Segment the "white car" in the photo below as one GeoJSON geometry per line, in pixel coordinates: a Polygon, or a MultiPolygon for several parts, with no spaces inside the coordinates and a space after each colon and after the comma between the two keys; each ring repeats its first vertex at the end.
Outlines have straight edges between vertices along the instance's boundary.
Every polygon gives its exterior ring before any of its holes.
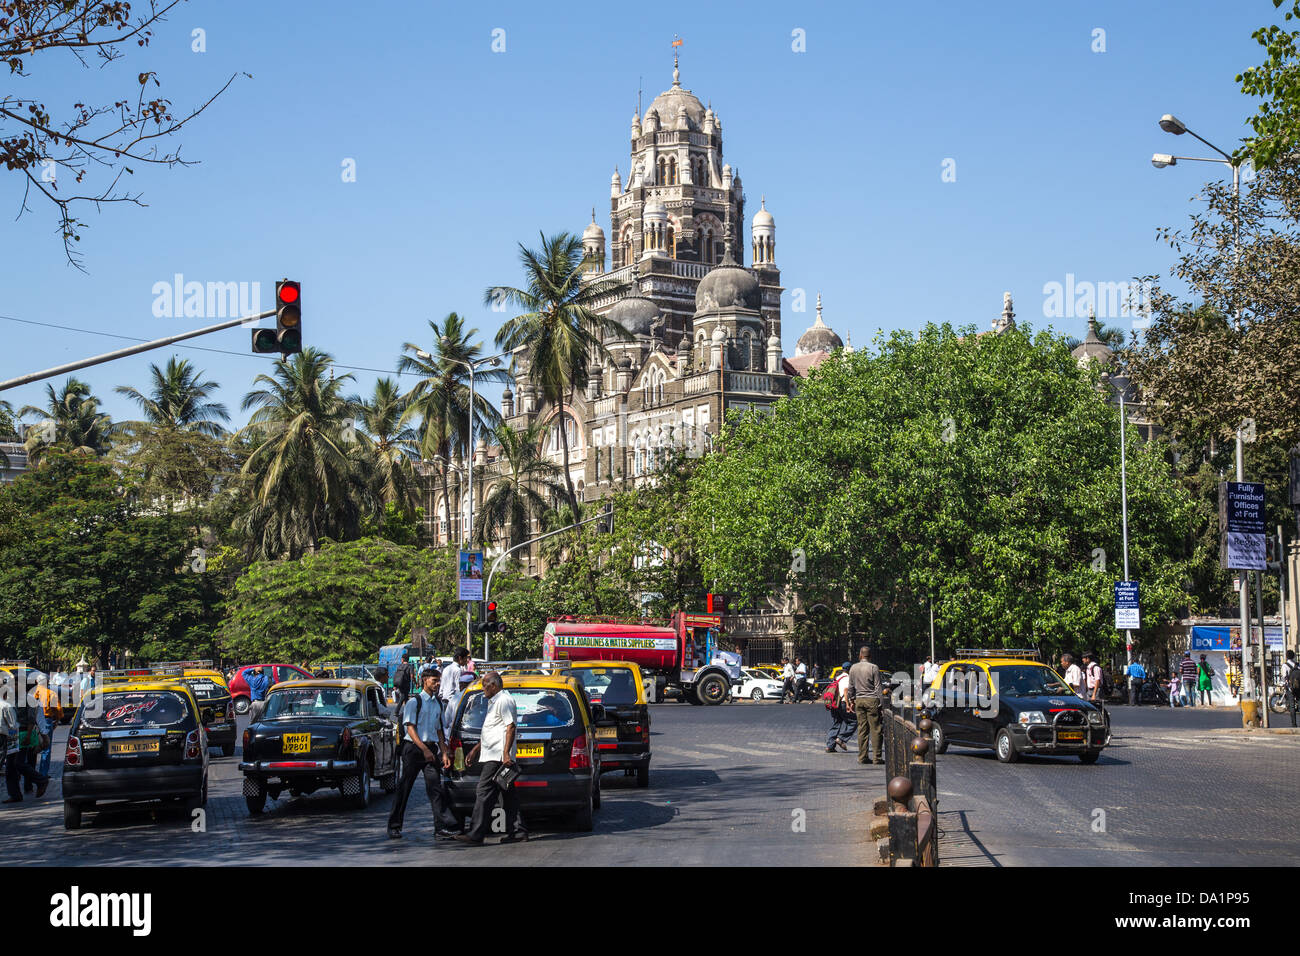
{"type": "Polygon", "coordinates": [[[734,696],[747,698],[757,701],[765,699],[779,700],[782,696],[783,688],[782,682],[760,671],[741,667],[741,681],[733,690],[734,696]]]}

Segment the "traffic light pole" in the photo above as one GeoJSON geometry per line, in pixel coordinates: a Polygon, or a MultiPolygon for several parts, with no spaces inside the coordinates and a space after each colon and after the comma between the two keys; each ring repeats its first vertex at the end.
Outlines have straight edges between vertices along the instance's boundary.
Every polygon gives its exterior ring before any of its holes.
{"type": "MultiPolygon", "coordinates": [[[[601,514],[585,519],[525,541],[504,552],[495,560],[485,583],[483,599],[485,603],[490,599],[490,592],[492,579],[502,561],[515,551],[540,541],[592,522],[605,520],[609,515],[603,512],[601,514]]],[[[485,632],[485,645],[484,660],[491,660],[490,651],[490,636],[485,632]]]]}
{"type": "Polygon", "coordinates": [[[227,320],[217,324],[116,350],[111,352],[0,382],[0,391],[71,372],[143,352],[164,347],[188,339],[238,326],[251,324],[276,315],[275,309],[253,315],[227,320]]]}

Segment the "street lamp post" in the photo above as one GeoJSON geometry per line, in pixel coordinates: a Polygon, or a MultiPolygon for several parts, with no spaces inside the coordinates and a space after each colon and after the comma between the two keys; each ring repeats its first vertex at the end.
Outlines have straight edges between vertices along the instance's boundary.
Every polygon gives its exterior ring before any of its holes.
{"type": "MultiPolygon", "coordinates": [[[[1176,165],[1178,160],[1219,163],[1231,167],[1233,176],[1233,190],[1234,268],[1239,261],[1239,243],[1240,221],[1239,213],[1240,165],[1231,156],[1190,129],[1172,114],[1164,114],[1158,122],[1163,131],[1176,135],[1189,134],[1219,154],[1222,158],[1185,157],[1166,154],[1154,154],[1151,161],[1157,169],[1176,165]]],[[[1243,570],[1240,577],[1239,606],[1243,647],[1247,646],[1250,641],[1248,571],[1243,570]]],[[[1261,617],[1260,656],[1258,682],[1258,696],[1264,727],[1268,727],[1267,688],[1267,675],[1264,651],[1263,622],[1261,617]]],[[[1235,436],[1235,461],[1237,482],[1244,482],[1244,457],[1242,431],[1239,424],[1235,436]]],[[[1241,304],[1235,300],[1235,320],[1239,331],[1241,323],[1241,304]]]]}

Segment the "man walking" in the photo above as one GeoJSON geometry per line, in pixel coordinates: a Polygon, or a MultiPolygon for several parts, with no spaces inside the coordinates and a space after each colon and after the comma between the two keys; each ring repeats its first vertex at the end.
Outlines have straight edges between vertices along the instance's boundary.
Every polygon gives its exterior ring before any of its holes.
{"type": "Polygon", "coordinates": [[[1135,657],[1132,662],[1127,666],[1125,671],[1129,682],[1129,706],[1137,706],[1140,699],[1140,692],[1146,677],[1145,670],[1135,657]]]}
{"type": "Polygon", "coordinates": [[[483,726],[481,740],[466,756],[466,765],[470,766],[481,753],[482,761],[470,831],[456,836],[458,841],[475,845],[483,843],[489,827],[489,817],[499,797],[504,807],[506,836],[503,842],[525,842],[529,839],[520,814],[517,794],[513,785],[502,788],[496,781],[496,775],[503,766],[514,767],[516,755],[516,705],[510,694],[504,692],[500,674],[496,671],[490,671],[482,677],[483,692],[489,703],[483,726]]]}
{"type": "Polygon", "coordinates": [[[857,718],[853,708],[850,694],[849,661],[845,661],[840,675],[836,681],[835,707],[831,710],[832,724],[827,738],[826,753],[834,753],[837,747],[841,750],[847,752],[845,738],[857,734],[857,718]]]}
{"type": "Polygon", "coordinates": [[[407,700],[402,715],[403,736],[402,745],[402,761],[403,773],[389,818],[387,832],[390,839],[400,839],[406,806],[417,775],[423,776],[435,823],[436,836],[455,836],[458,828],[454,816],[444,804],[441,769],[448,769],[451,763],[446,744],[442,714],[442,703],[438,695],[440,676],[436,666],[428,665],[421,670],[422,692],[407,700]]]}
{"type": "Polygon", "coordinates": [[[1196,706],[1196,700],[1198,672],[1198,668],[1189,651],[1184,653],[1182,660],[1179,666],[1179,674],[1181,681],[1184,699],[1187,706],[1196,706]]]}
{"type": "Polygon", "coordinates": [[[859,661],[852,666],[849,672],[850,686],[858,727],[858,760],[860,764],[875,763],[884,764],[882,747],[881,716],[883,697],[879,668],[870,661],[870,649],[864,645],[859,650],[859,661]]]}

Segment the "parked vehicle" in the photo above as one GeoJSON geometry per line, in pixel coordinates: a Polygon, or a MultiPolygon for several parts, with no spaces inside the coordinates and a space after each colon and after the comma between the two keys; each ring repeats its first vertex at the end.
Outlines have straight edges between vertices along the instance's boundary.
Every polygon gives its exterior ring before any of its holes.
{"type": "Polygon", "coordinates": [[[208,743],[196,698],[184,681],[141,681],[107,684],[86,696],[74,717],[65,748],[62,783],[65,827],[71,830],[79,829],[84,811],[109,802],[180,801],[188,811],[206,805],[208,776],[208,743]]]}
{"type": "Polygon", "coordinates": [[[624,660],[636,663],[642,672],[653,678],[651,702],[662,700],[667,689],[675,689],[688,703],[718,705],[731,698],[733,684],[740,682],[741,672],[738,656],[718,650],[717,639],[721,629],[721,615],[687,613],[678,611],[667,621],[605,617],[567,617],[550,620],[543,636],[543,659],[549,661],[624,660]]]}
{"type": "Polygon", "coordinates": [[[254,664],[242,666],[238,668],[229,684],[229,688],[234,705],[235,713],[241,715],[247,713],[250,705],[250,693],[246,678],[248,672],[259,667],[264,669],[271,685],[292,680],[309,680],[314,676],[296,665],[280,664],[254,664]]]}
{"type": "Polygon", "coordinates": [[[387,717],[381,689],[375,682],[350,679],[310,679],[278,684],[270,688],[265,709],[258,721],[247,728],[243,736],[243,759],[238,767],[244,774],[243,792],[250,814],[261,814],[268,796],[275,800],[286,790],[295,797],[324,788],[337,788],[355,807],[364,808],[369,804],[371,782],[377,778],[386,794],[395,791],[400,775],[400,755],[397,748],[396,724],[387,717]]]}

